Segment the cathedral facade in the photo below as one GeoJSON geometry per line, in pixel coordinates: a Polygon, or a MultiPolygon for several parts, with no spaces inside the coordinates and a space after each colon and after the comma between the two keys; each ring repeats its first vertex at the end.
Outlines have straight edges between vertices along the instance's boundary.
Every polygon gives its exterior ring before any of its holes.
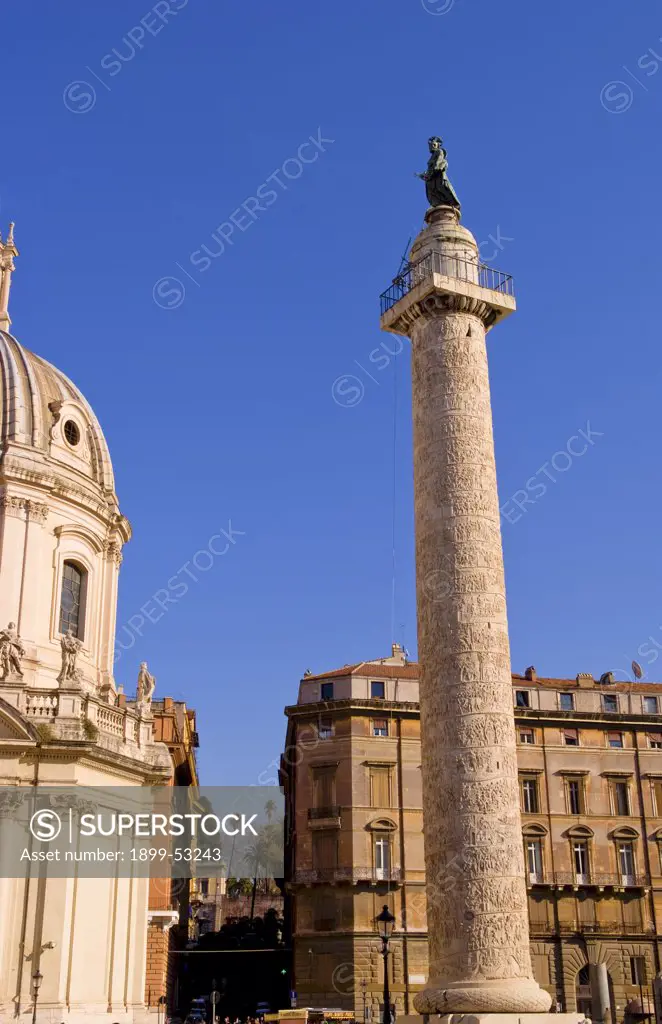
{"type": "MultiPolygon", "coordinates": [[[[153,741],[152,678],[143,668],[139,699],[128,703],[113,677],[118,579],[123,546],[131,537],[131,527],[119,508],[109,450],[97,417],[77,387],[59,370],[23,346],[10,332],[8,297],[16,250],[11,229],[6,242],[0,242],[0,838],[3,815],[12,815],[19,786],[147,786],[169,784],[174,768],[166,745],[153,741]]],[[[22,878],[0,877],[0,1023],[32,1017],[36,1008],[37,1020],[83,1022],[101,1015],[110,1022],[135,1022],[145,1014],[145,959],[149,913],[149,880],[135,877],[53,878],[43,864],[28,864],[22,878]]]]}

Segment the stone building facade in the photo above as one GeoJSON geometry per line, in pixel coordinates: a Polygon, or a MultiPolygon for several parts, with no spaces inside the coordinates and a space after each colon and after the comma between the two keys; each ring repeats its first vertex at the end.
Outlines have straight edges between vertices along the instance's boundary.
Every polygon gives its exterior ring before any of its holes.
{"type": "MultiPolygon", "coordinates": [[[[395,644],[390,657],[302,678],[297,704],[286,708],[288,731],[280,770],[287,804],[286,919],[293,946],[293,986],[301,1004],[352,1007],[361,1018],[367,1008],[377,1020],[383,983],[382,962],[374,919],[385,902],[397,919],[390,962],[392,997],[399,1014],[414,1012],[413,996],[424,987],[428,970],[421,798],[418,669],[395,644]]],[[[523,844],[528,884],[531,952],[536,979],[564,1011],[590,1011],[589,964],[606,964],[614,1020],[622,1020],[640,999],[652,1001],[651,981],[660,969],[659,924],[662,919],[662,686],[648,683],[623,684],[582,674],[573,679],[540,679],[531,668],[513,680],[523,844]]],[[[461,860],[447,865],[443,886],[453,888],[463,869],[461,860]]]]}

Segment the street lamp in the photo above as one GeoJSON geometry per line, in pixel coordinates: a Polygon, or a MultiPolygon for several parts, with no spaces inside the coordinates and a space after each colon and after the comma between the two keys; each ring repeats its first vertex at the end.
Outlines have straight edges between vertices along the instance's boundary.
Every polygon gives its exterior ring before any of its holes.
{"type": "Polygon", "coordinates": [[[383,905],[382,912],[376,918],[378,926],[379,934],[382,940],[382,954],[384,962],[383,1010],[383,1015],[382,1024],[391,1024],[390,992],[389,992],[388,969],[389,942],[395,923],[395,917],[391,914],[387,905],[383,905]]]}
{"type": "Polygon", "coordinates": [[[360,980],[360,987],[362,992],[363,1002],[363,1016],[364,1024],[367,1024],[368,1020],[367,1005],[367,987],[368,983],[365,977],[360,980]]]}
{"type": "Polygon", "coordinates": [[[33,990],[33,1005],[32,1024],[36,1024],[37,1006],[39,989],[44,977],[38,969],[32,974],[33,990]]]}

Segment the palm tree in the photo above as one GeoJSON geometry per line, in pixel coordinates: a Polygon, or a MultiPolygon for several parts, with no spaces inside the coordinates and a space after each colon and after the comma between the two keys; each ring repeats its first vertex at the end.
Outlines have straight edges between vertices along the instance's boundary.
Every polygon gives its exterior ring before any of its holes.
{"type": "Polygon", "coordinates": [[[275,802],[270,798],[265,805],[265,810],[267,817],[268,823],[271,824],[272,819],[273,815],[277,808],[275,802]]]}
{"type": "Polygon", "coordinates": [[[254,918],[254,911],[256,895],[258,872],[264,856],[264,841],[260,835],[254,843],[249,844],[243,859],[245,864],[252,869],[252,890],[250,916],[252,922],[254,918]]]}

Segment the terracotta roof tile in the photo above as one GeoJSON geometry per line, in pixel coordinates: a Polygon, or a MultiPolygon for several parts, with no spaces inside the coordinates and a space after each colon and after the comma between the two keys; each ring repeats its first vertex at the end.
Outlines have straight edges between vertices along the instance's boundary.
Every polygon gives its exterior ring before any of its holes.
{"type": "MultiPolygon", "coordinates": [[[[404,665],[384,664],[378,661],[367,661],[351,664],[327,672],[305,676],[301,682],[317,681],[353,675],[417,680],[419,676],[419,666],[417,662],[409,662],[404,665]]],[[[529,688],[538,686],[559,689],[567,688],[575,690],[580,688],[575,679],[539,677],[534,681],[528,680],[524,675],[513,673],[512,678],[515,684],[523,683],[529,688]]],[[[655,692],[660,688],[660,682],[618,682],[601,685],[596,681],[593,688],[601,691],[632,692],[638,693],[655,692]]]]}
{"type": "Polygon", "coordinates": [[[378,662],[363,662],[345,666],[341,668],[327,672],[303,677],[302,682],[307,682],[313,680],[322,680],[352,675],[369,676],[388,678],[402,678],[417,679],[419,675],[419,668],[417,663],[411,662],[404,665],[390,665],[382,663],[378,662]]]}

